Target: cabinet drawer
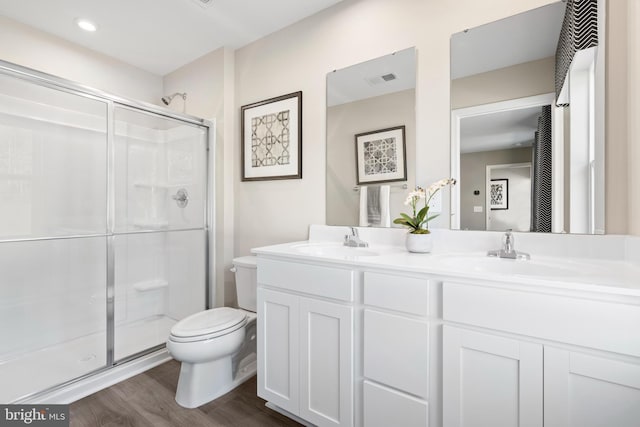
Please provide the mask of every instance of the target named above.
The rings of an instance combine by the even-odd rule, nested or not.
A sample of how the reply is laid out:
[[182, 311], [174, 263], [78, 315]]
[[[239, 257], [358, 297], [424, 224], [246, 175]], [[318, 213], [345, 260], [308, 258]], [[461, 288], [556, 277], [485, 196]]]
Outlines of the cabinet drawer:
[[426, 398], [428, 390], [428, 322], [406, 318], [373, 310], [364, 309], [364, 376], [370, 379], [415, 395]]
[[443, 320], [463, 323], [498, 330], [588, 347], [640, 357], [640, 306], [604, 301], [597, 301], [570, 297], [447, 282], [443, 286]]
[[364, 272], [364, 303], [367, 305], [405, 312], [418, 315], [428, 316], [428, 280], [402, 276], [368, 272]]
[[353, 270], [282, 261], [267, 259], [258, 257], [257, 279], [259, 285], [265, 285], [308, 294], [350, 302], [354, 300], [354, 274]]
[[428, 403], [394, 390], [379, 386], [368, 381], [364, 381], [363, 389], [364, 393], [364, 425], [368, 427], [387, 427], [392, 426], [415, 427], [428, 427]]

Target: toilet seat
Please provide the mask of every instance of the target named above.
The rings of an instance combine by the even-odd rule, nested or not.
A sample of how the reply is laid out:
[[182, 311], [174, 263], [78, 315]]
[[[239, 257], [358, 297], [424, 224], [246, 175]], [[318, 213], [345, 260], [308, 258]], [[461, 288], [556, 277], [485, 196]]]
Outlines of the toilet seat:
[[208, 310], [189, 316], [175, 324], [172, 328], [170, 334], [170, 340], [177, 342], [187, 342], [202, 341], [214, 338], [231, 333], [245, 326], [247, 320], [247, 316], [243, 311], [228, 307], [221, 307]]

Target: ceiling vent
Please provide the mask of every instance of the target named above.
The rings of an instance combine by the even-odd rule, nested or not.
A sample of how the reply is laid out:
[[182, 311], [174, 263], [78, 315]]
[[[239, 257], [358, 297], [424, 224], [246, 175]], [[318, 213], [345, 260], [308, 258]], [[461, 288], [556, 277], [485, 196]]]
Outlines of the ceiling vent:
[[392, 73], [391, 73], [380, 76], [376, 76], [367, 78], [365, 78], [365, 80], [369, 85], [374, 86], [388, 82], [397, 79], [396, 75]]
[[193, 2], [197, 4], [203, 8], [208, 8], [212, 6], [214, 2], [213, 0], [193, 0]]

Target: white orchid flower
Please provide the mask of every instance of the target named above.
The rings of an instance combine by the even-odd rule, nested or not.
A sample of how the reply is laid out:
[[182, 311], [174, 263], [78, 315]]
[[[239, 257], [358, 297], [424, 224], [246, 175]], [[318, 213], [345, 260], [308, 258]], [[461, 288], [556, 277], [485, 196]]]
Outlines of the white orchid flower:
[[[449, 185], [455, 185], [456, 180], [452, 178], [447, 178], [438, 181], [430, 185], [426, 190], [418, 186], [416, 186], [414, 191], [410, 192], [405, 200], [404, 204], [412, 207], [412, 216], [403, 213], [400, 218], [395, 219], [394, 223], [409, 227], [411, 233], [429, 233], [428, 226], [428, 221], [438, 216], [438, 214], [428, 216], [428, 206], [431, 199], [439, 190]], [[417, 210], [417, 204], [420, 199], [425, 199], [424, 208]]]

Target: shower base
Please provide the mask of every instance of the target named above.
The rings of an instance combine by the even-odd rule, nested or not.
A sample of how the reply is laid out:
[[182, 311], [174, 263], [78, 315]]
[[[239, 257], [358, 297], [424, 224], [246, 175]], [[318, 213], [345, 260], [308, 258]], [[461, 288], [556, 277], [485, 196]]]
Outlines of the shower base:
[[[20, 400], [25, 397], [106, 367], [106, 332], [102, 331], [38, 350], [0, 363], [0, 403], [9, 403]], [[178, 321], [167, 316], [157, 316], [155, 317], [116, 326], [114, 359], [118, 360], [164, 343], [169, 335], [170, 329]]]

